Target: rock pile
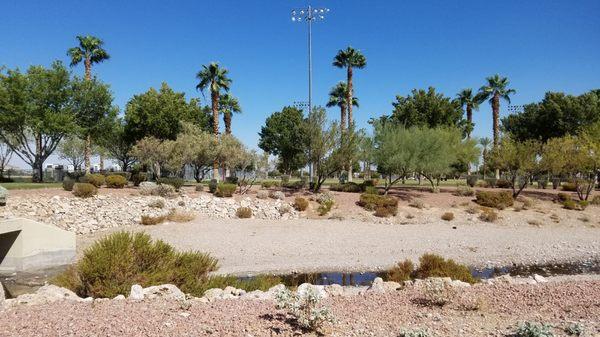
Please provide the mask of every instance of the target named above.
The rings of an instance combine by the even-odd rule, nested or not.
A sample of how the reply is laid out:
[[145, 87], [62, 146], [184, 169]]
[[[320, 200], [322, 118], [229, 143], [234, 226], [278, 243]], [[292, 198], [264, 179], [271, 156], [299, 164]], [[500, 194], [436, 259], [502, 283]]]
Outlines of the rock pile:
[[15, 197], [10, 199], [6, 207], [0, 211], [0, 220], [9, 218], [20, 217], [28, 218], [50, 224], [80, 234], [86, 234], [101, 230], [127, 225], [136, 225], [140, 223], [142, 215], [157, 216], [167, 214], [173, 209], [189, 212], [194, 212], [211, 217], [226, 218], [235, 218], [237, 209], [241, 207], [248, 207], [252, 209], [254, 218], [265, 219], [289, 219], [298, 217], [298, 213], [287, 203], [281, 200], [270, 201], [247, 198], [237, 201], [232, 198], [218, 198], [210, 196], [202, 196], [195, 198], [191, 198], [185, 195], [181, 195], [174, 198], [164, 198], [157, 196], [131, 196], [127, 197], [103, 195], [85, 199], [73, 197], [54, 196], [50, 198], [43, 196], [35, 197]]

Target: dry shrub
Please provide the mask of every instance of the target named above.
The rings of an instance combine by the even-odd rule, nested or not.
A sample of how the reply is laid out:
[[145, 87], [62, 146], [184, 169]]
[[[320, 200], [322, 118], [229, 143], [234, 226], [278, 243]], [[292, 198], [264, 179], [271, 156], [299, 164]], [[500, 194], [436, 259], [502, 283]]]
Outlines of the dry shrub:
[[595, 195], [597, 196], [594, 196], [590, 203], [591, 205], [600, 206], [600, 195]]
[[425, 206], [422, 200], [418, 199], [414, 199], [416, 200], [412, 200], [408, 205], [411, 207], [413, 207], [419, 209], [423, 209]]
[[320, 205], [317, 210], [320, 216], [324, 216], [325, 215], [330, 211], [334, 204], [334, 201], [332, 200], [324, 200]]
[[451, 212], [445, 212], [441, 217], [441, 219], [446, 221], [450, 221], [454, 219], [454, 214]]
[[397, 214], [397, 207], [389, 207], [379, 206], [375, 209], [374, 216], [384, 218], [394, 216]]
[[165, 202], [161, 199], [157, 199], [150, 202], [149, 202], [148, 206], [152, 208], [157, 208], [161, 209], [165, 207]]
[[215, 196], [220, 197], [232, 197], [235, 192], [237, 188], [237, 185], [233, 184], [223, 183], [219, 183], [217, 187], [215, 192]]
[[514, 200], [511, 191], [478, 191], [476, 194], [476, 202], [482, 206], [496, 208], [501, 210], [514, 204]]
[[245, 219], [246, 218], [251, 218], [253, 214], [252, 210], [248, 207], [239, 207], [236, 212], [236, 216], [239, 218]]
[[498, 218], [498, 213], [491, 208], [485, 207], [481, 209], [483, 211], [482, 212], [479, 217], [480, 220], [487, 222], [495, 222]]
[[117, 189], [123, 188], [128, 184], [127, 180], [124, 176], [118, 175], [110, 175], [106, 177], [105, 181], [108, 188], [119, 188]]
[[309, 201], [306, 199], [302, 197], [296, 197], [293, 204], [294, 208], [298, 211], [304, 211], [308, 208], [309, 204]]
[[101, 174], [95, 173], [97, 174], [87, 174], [79, 179], [80, 182], [85, 183], [89, 183], [95, 186], [96, 187], [101, 187], [105, 182], [105, 177]]
[[386, 196], [368, 193], [362, 193], [357, 204], [367, 210], [375, 210], [375, 216], [380, 217], [384, 217], [395, 216], [397, 213], [398, 207], [398, 200], [395, 198], [390, 196]]
[[164, 215], [153, 216], [147, 215], [141, 215], [141, 224], [146, 226], [151, 225], [156, 225], [162, 223], [166, 221], [177, 222], [182, 223], [191, 221], [195, 218], [195, 214], [191, 212], [188, 212], [172, 209], [168, 214]]
[[542, 226], [542, 224], [539, 220], [533, 219], [528, 221], [528, 224], [533, 226], [540, 227]]
[[479, 207], [471, 205], [464, 210], [468, 213], [471, 214], [475, 214], [479, 213], [480, 210]]
[[415, 275], [417, 278], [424, 279], [430, 277], [449, 277], [454, 280], [459, 280], [470, 283], [475, 283], [476, 279], [472, 275], [468, 267], [464, 265], [456, 263], [453, 259], [445, 259], [439, 255], [427, 253], [421, 256], [419, 268], [415, 271]]
[[391, 281], [400, 282], [410, 280], [414, 271], [414, 265], [412, 261], [407, 259], [403, 261], [399, 262], [386, 273], [386, 279]]
[[471, 187], [467, 186], [458, 186], [456, 190], [455, 195], [460, 196], [473, 196], [475, 192], [474, 191]]
[[561, 188], [563, 191], [572, 192], [576, 192], [577, 190], [577, 184], [574, 182], [566, 182], [562, 184]]
[[97, 194], [98, 192], [97, 188], [93, 185], [89, 183], [75, 183], [73, 187], [73, 191], [72, 192], [75, 196], [83, 198], [88, 198], [93, 196]]

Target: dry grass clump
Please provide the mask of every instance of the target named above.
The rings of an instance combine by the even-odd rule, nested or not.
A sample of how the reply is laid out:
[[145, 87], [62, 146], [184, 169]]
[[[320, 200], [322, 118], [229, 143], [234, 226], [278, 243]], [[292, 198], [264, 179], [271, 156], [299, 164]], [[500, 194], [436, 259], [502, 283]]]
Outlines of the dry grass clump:
[[75, 183], [73, 187], [73, 189], [72, 193], [76, 196], [82, 198], [88, 198], [98, 194], [98, 192], [97, 187], [92, 184], [88, 183]]
[[330, 199], [328, 200], [326, 200], [321, 203], [317, 210], [317, 211], [321, 217], [327, 214], [332, 208], [334, 204], [334, 201]]
[[165, 207], [165, 202], [161, 199], [157, 199], [149, 202], [148, 206], [152, 208], [157, 208], [161, 209]]
[[435, 254], [428, 253], [421, 256], [419, 260], [420, 263], [418, 268], [414, 269], [413, 263], [409, 260], [402, 261], [388, 271], [386, 275], [387, 279], [392, 281], [401, 282], [412, 278], [423, 279], [431, 277], [449, 277], [454, 280], [459, 280], [473, 284], [478, 281], [472, 276], [468, 267], [457, 263], [451, 259], [447, 259]]
[[514, 204], [514, 200], [511, 191], [478, 191], [476, 194], [476, 201], [479, 205], [487, 207], [496, 208], [501, 210]]
[[304, 211], [308, 208], [309, 204], [309, 201], [306, 199], [302, 197], [296, 197], [293, 204], [294, 208], [298, 211]]
[[422, 209], [425, 208], [425, 205], [423, 201], [419, 199], [413, 199], [408, 205], [408, 206], [413, 207], [418, 209]]
[[450, 221], [454, 219], [454, 213], [450, 212], [445, 212], [441, 217], [441, 219], [446, 221]]
[[539, 227], [543, 226], [542, 225], [541, 221], [534, 219], [532, 219], [528, 221], [528, 224], [534, 226]]
[[498, 218], [498, 214], [494, 209], [487, 207], [483, 207], [485, 208], [481, 208], [482, 212], [479, 217], [480, 220], [487, 222], [495, 222]]
[[241, 207], [237, 209], [236, 214], [237, 217], [243, 219], [247, 218], [251, 218], [253, 214], [252, 209], [251, 209], [248, 207]]
[[374, 194], [370, 193], [362, 193], [357, 204], [367, 210], [375, 211], [374, 215], [378, 217], [385, 217], [396, 216], [398, 209], [398, 201], [395, 197]]
[[466, 212], [470, 214], [475, 214], [479, 213], [480, 209], [480, 208], [476, 206], [470, 205], [465, 209], [465, 213]]
[[391, 280], [396, 282], [400, 282], [410, 280], [414, 271], [414, 265], [412, 261], [407, 259], [399, 262], [393, 267], [387, 271], [386, 278], [387, 280]]
[[473, 196], [475, 192], [474, 191], [471, 187], [467, 186], [458, 186], [455, 192], [455, 195], [458, 196]]
[[166, 221], [177, 222], [182, 223], [191, 221], [195, 218], [195, 214], [191, 212], [184, 211], [172, 209], [168, 214], [164, 215], [153, 216], [147, 215], [141, 215], [141, 224], [146, 226], [151, 225], [156, 225], [162, 223]]

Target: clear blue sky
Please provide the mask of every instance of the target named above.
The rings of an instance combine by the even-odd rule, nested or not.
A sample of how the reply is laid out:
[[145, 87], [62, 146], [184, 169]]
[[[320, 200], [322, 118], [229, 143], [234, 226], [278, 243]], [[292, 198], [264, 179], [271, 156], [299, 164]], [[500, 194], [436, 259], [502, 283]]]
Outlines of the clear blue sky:
[[[487, 76], [497, 73], [508, 76], [517, 92], [512, 104], [522, 104], [541, 99], [547, 90], [579, 94], [600, 86], [600, 0], [547, 0], [486, 2], [482, 1], [381, 1], [332, 0], [312, 2], [313, 6], [330, 8], [326, 20], [315, 24], [313, 29], [314, 103], [325, 105], [329, 88], [345, 77], [345, 72], [330, 65], [338, 49], [351, 45], [364, 53], [368, 62], [366, 69], [355, 71], [355, 92], [362, 106], [355, 113], [358, 126], [367, 127], [368, 118], [391, 113], [391, 104], [396, 94], [406, 95], [413, 88], [435, 87], [446, 95], [454, 96], [460, 89], [468, 87], [479, 88]], [[0, 2], [0, 65], [25, 68], [33, 64], [47, 65], [56, 58], [68, 63], [66, 50], [76, 44], [75, 35], [92, 34], [103, 39], [112, 59], [93, 68], [94, 74], [112, 86], [116, 104], [123, 109], [129, 98], [165, 81], [176, 90], [185, 92], [188, 97], [202, 97], [195, 89], [195, 74], [206, 62], [217, 61], [229, 69], [233, 83], [231, 92], [240, 99], [244, 114], [234, 116], [233, 132], [249, 146], [256, 147], [260, 127], [269, 114], [294, 101], [306, 99], [307, 26], [290, 21], [290, 9], [306, 6], [307, 1], [138, 1], [36, 1], [21, 0]], [[491, 111], [487, 103], [474, 116], [476, 136], [491, 136]], [[329, 109], [329, 117], [338, 118], [338, 109]], [[80, 66], [73, 71], [81, 75], [84, 69]]]

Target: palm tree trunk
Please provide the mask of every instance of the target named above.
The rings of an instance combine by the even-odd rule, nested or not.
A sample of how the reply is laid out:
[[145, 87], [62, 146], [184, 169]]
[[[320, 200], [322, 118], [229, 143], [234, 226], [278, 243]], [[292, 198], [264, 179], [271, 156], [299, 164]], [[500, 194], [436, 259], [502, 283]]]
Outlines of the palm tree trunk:
[[467, 104], [466, 108], [467, 120], [469, 124], [469, 131], [467, 135], [467, 139], [468, 137], [470, 140], [471, 130], [470, 128], [472, 124], [472, 106], [469, 104]]
[[[212, 110], [213, 116], [213, 132], [215, 137], [218, 137], [219, 131], [219, 114], [218, 109], [219, 97], [219, 93], [216, 91], [211, 91]], [[218, 161], [214, 159], [213, 166], [213, 179], [219, 180], [219, 168]]]
[[[347, 85], [348, 87], [346, 101], [346, 105], [348, 113], [347, 116], [347, 121], [348, 129], [352, 131], [353, 121], [352, 109], [353, 85], [352, 81], [353, 73], [352, 66], [348, 66], [347, 71]], [[348, 182], [353, 182], [352, 175], [353, 175], [352, 170], [352, 161], [349, 161], [348, 166]]]
[[[498, 93], [495, 93], [493, 97], [492, 103], [493, 117], [493, 137], [494, 147], [498, 146], [499, 142], [499, 107], [500, 109], [499, 97]], [[500, 174], [499, 169], [496, 169], [495, 176], [496, 180], [500, 178]]]
[[91, 162], [90, 158], [91, 152], [91, 136], [88, 134], [86, 138], [84, 152], [85, 170], [86, 174], [90, 173], [91, 169]]
[[347, 119], [346, 106], [344, 105], [340, 105], [340, 109], [341, 117], [340, 126], [342, 133], [344, 133], [346, 129], [346, 117]]
[[224, 112], [224, 116], [225, 132], [227, 134], [231, 134], [231, 125], [232, 117], [230, 112]]
[[91, 61], [89, 57], [86, 57], [84, 64], [85, 66], [85, 79], [89, 81], [90, 79], [91, 81]]

